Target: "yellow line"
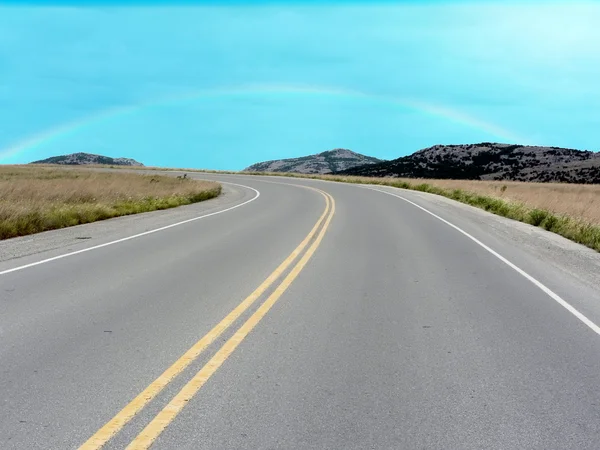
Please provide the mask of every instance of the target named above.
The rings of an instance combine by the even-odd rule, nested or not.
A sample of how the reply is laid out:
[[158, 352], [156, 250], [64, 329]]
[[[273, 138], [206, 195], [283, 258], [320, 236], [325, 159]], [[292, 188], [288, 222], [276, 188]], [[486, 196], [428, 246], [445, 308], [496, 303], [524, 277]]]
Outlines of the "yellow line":
[[146, 427], [129, 445], [125, 450], [137, 450], [148, 449], [163, 431], [167, 427], [208, 380], [212, 376], [267, 313], [297, 277], [306, 265], [319, 246], [327, 230], [335, 212], [335, 201], [331, 197], [332, 208], [328, 218], [315, 241], [284, 280], [261, 306], [257, 310], [219, 350], [211, 359], [182, 389], [170, 402]]
[[171, 366], [164, 372], [82, 445], [79, 449], [84, 450], [100, 449], [130, 421], [176, 377], [187, 367], [234, 322], [276, 281], [302, 252], [313, 238], [330, 210], [330, 196], [324, 192], [314, 188], [308, 188], [318, 192], [325, 197], [326, 203], [325, 210], [311, 231], [299, 245], [261, 285], [193, 346]]

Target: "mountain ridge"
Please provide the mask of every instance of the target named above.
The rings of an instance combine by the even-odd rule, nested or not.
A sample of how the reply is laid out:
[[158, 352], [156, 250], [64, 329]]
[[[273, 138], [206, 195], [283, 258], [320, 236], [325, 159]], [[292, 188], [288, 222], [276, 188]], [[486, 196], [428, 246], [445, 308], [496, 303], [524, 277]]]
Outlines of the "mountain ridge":
[[70, 154], [62, 155], [51, 157], [41, 160], [31, 162], [28, 164], [48, 164], [71, 165], [88, 165], [92, 164], [109, 165], [132, 166], [145, 166], [141, 163], [131, 158], [114, 158], [101, 155], [79, 152]]
[[360, 154], [347, 149], [338, 148], [316, 154], [295, 158], [291, 158], [259, 162], [252, 165], [243, 170], [245, 172], [290, 172], [306, 174], [322, 174], [333, 173], [361, 165], [366, 165], [380, 163], [384, 160]]
[[340, 171], [339, 174], [378, 177], [498, 180], [552, 182], [585, 183], [600, 183], [600, 153], [595, 152], [557, 147], [530, 146], [483, 142], [477, 144], [437, 145], [420, 150], [410, 155], [368, 166], [358, 166]]

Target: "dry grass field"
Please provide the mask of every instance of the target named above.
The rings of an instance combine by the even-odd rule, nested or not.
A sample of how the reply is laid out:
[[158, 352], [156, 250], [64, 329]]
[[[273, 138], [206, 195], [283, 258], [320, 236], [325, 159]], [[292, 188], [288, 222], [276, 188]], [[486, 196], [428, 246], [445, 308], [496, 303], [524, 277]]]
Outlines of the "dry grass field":
[[352, 177], [331, 175], [312, 177], [342, 182], [385, 185], [426, 192], [443, 196], [484, 209], [496, 214], [546, 229], [594, 249], [600, 252], [600, 185], [588, 185], [556, 183], [513, 182], [462, 180], [406, 179], [390, 178]]
[[169, 208], [213, 198], [220, 194], [221, 186], [217, 183], [157, 175], [146, 175], [124, 172], [98, 172], [81, 169], [70, 169], [44, 166], [0, 166], [0, 239], [4, 239], [54, 229], [86, 223], [118, 216]]
[[[496, 214], [543, 228], [596, 250], [600, 252], [600, 184], [578, 184], [496, 181], [423, 179], [378, 178], [335, 175], [312, 175], [287, 173], [237, 172], [190, 169], [165, 169], [195, 172], [291, 177], [300, 178], [320, 179], [339, 182], [384, 185], [425, 192], [443, 196], [477, 207]], [[145, 170], [166, 170], [156, 167], [144, 167]]]
[[335, 175], [311, 175], [280, 173], [243, 173], [247, 175], [265, 175], [320, 179], [338, 182], [383, 185], [431, 193], [453, 199], [505, 217], [543, 228], [596, 250], [600, 252], [600, 185], [588, 184], [517, 182], [462, 180], [410, 179], [363, 177]]
[[374, 178], [360, 177], [344, 177], [330, 176], [331, 179], [342, 178], [352, 178], [352, 182], [360, 182], [368, 184], [374, 184], [395, 185], [404, 183], [408, 184], [413, 188], [422, 184], [443, 189], [450, 192], [458, 189], [463, 191], [522, 204], [530, 208], [546, 210], [558, 215], [565, 215], [595, 224], [600, 225], [600, 185], [592, 185], [557, 183], [515, 182], [505, 181], [451, 180], [423, 179]]
[[[591, 185], [556, 183], [511, 182], [493, 181], [458, 180], [422, 180], [422, 182], [438, 187], [449, 190], [459, 189], [479, 194], [503, 199], [510, 202], [517, 202], [522, 203], [532, 208], [544, 209], [559, 215], [565, 215], [595, 224], [600, 225], [600, 185]], [[403, 180], [414, 184], [416, 180]]]
[[[220, 173], [251, 175], [264, 175], [327, 179], [333, 181], [357, 183], [390, 185], [394, 186], [403, 183], [409, 185], [411, 189], [418, 185], [425, 184], [443, 189], [447, 191], [460, 190], [522, 204], [530, 208], [546, 210], [558, 215], [564, 215], [600, 226], [600, 185], [596, 184], [540, 183], [533, 182], [457, 180], [380, 178], [340, 176], [336, 175], [309, 175], [281, 173], [254, 173], [188, 169], [167, 169], [171, 170], [182, 170], [191, 172]], [[165, 170], [165, 169], [144, 167], [148, 170]]]

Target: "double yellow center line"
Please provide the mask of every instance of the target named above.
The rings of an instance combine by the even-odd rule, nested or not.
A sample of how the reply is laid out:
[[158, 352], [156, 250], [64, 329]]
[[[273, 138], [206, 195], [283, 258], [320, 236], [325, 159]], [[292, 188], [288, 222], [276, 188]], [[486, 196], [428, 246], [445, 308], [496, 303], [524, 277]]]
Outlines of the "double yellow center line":
[[212, 343], [261, 297], [293, 263], [312, 241], [308, 249], [279, 285], [267, 299], [183, 388], [156, 416], [128, 446], [128, 450], [149, 448], [162, 432], [175, 418], [188, 402], [218, 369], [266, 314], [297, 277], [306, 265], [319, 246], [335, 213], [335, 201], [329, 194], [321, 190], [305, 186], [299, 186], [317, 191], [325, 198], [326, 208], [311, 231], [292, 253], [276, 268], [262, 284], [172, 365], [81, 446], [80, 450], [100, 449], [130, 421], [176, 377], [181, 373]]

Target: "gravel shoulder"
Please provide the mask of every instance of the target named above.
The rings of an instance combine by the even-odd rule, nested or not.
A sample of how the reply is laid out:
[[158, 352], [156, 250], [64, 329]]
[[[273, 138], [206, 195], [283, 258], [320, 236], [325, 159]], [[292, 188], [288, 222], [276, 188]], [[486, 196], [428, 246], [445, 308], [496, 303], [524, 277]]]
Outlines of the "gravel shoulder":
[[[462, 229], [507, 259], [556, 293], [595, 323], [600, 324], [600, 253], [548, 231], [520, 222], [505, 218], [447, 198], [431, 194], [388, 187], [377, 187], [377, 189], [387, 191], [401, 196], [419, 205]], [[456, 240], [468, 239], [456, 232]], [[469, 245], [465, 248], [474, 249], [477, 245]]]
[[0, 241], [0, 271], [16, 265], [15, 260], [19, 260], [19, 264], [28, 264], [28, 257], [35, 256], [38, 260], [42, 254], [46, 259], [68, 251], [75, 251], [151, 230], [189, 219], [221, 210], [249, 200], [256, 195], [253, 191], [237, 186], [224, 184], [222, 194], [217, 198], [193, 204], [170, 209], [119, 217], [102, 221], [86, 224]]

